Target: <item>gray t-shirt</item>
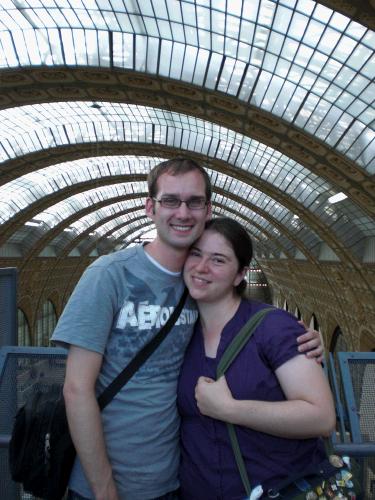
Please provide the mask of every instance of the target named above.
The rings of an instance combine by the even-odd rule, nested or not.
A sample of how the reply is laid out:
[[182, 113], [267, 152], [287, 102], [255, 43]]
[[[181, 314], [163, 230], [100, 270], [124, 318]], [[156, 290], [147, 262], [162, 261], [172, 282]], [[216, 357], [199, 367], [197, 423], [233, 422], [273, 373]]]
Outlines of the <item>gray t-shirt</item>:
[[[147, 257], [143, 247], [139, 246], [101, 257], [84, 272], [61, 316], [52, 337], [53, 341], [78, 346], [103, 354], [103, 363], [97, 383], [97, 395], [105, 388], [134, 356], [159, 330], [167, 320], [183, 293], [184, 285], [181, 276], [173, 276], [156, 267]], [[179, 461], [179, 418], [176, 406], [177, 381], [185, 350], [191, 337], [193, 326], [198, 314], [194, 303], [189, 296], [183, 310], [173, 329], [151, 357], [138, 371], [102, 413], [103, 426], [108, 453], [121, 499], [143, 500], [159, 496], [178, 487], [177, 477]], [[70, 480], [70, 488], [89, 499], [93, 497], [78, 460], [77, 459]]]

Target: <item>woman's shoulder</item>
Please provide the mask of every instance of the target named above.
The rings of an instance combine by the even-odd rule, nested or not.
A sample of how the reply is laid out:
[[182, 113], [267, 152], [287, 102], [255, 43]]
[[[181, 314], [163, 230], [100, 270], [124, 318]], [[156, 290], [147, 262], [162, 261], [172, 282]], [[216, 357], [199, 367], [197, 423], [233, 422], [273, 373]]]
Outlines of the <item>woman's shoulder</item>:
[[250, 319], [250, 317], [263, 310], [267, 310], [266, 316], [270, 318], [281, 318], [290, 319], [294, 321], [298, 321], [295, 316], [283, 309], [281, 309], [271, 304], [265, 303], [251, 299], [247, 299], [243, 298], [241, 302], [240, 311], [246, 316]]
[[243, 299], [240, 309], [244, 319], [246, 321], [250, 319], [259, 311], [267, 309], [268, 311], [262, 319], [259, 330], [263, 330], [265, 335], [274, 335], [277, 331], [278, 335], [283, 333], [287, 335], [287, 331], [294, 336], [297, 336], [303, 333], [304, 329], [298, 322], [297, 318], [289, 312], [283, 309], [278, 308], [270, 304], [260, 302], [255, 300]]

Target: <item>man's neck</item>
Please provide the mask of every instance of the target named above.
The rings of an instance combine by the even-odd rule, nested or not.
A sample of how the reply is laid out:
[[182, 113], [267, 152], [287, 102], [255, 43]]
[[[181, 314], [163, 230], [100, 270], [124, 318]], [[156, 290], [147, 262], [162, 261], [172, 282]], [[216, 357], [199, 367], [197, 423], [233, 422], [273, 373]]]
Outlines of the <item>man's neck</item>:
[[188, 251], [188, 249], [180, 248], [174, 248], [164, 244], [157, 238], [151, 242], [144, 247], [146, 252], [162, 266], [170, 271], [175, 272], [180, 272], [182, 269], [186, 259]]

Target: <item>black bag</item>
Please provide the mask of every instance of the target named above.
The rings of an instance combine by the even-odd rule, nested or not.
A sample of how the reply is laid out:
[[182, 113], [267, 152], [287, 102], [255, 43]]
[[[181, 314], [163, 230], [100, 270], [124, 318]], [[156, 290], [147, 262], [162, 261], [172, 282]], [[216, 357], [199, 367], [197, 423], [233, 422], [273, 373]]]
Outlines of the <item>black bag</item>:
[[[56, 390], [56, 386], [52, 386], [49, 392], [36, 391], [18, 411], [16, 415], [9, 446], [9, 465], [12, 479], [23, 484], [24, 491], [46, 500], [60, 500], [65, 493], [67, 487], [76, 453], [70, 434], [67, 420], [64, 400], [61, 389]], [[178, 318], [188, 295], [188, 291], [186, 287], [176, 307], [165, 324], [149, 343], [142, 348], [122, 371], [106, 388], [98, 398], [98, 402], [100, 410], [104, 408], [152, 354], [162, 342]]]
[[37, 497], [49, 500], [58, 500], [63, 497], [66, 490], [76, 453], [70, 435], [66, 415], [64, 400], [60, 391], [52, 390], [48, 392], [36, 391], [17, 412], [9, 446], [9, 464], [11, 475], [14, 481], [23, 483], [24, 491], [32, 494]]

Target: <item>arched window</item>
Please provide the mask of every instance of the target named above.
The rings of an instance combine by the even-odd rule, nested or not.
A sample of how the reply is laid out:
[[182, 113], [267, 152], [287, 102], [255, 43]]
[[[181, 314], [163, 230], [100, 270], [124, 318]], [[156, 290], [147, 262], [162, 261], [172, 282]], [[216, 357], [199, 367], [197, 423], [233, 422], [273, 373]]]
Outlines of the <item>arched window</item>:
[[30, 338], [30, 330], [28, 322], [26, 316], [23, 311], [19, 308], [17, 310], [18, 333], [17, 337], [18, 339], [18, 342], [17, 340], [19, 346], [30, 346], [31, 343]]
[[301, 317], [301, 313], [298, 307], [296, 307], [295, 310], [295, 318], [296, 316], [298, 320], [301, 320], [302, 316]]
[[46, 346], [50, 345], [50, 338], [53, 331], [56, 325], [57, 321], [57, 317], [56, 313], [55, 308], [51, 301], [47, 300], [43, 305], [38, 314], [37, 325], [37, 330], [36, 328], [37, 336], [37, 346]]
[[289, 311], [289, 307], [287, 302], [285, 299], [283, 309], [287, 311]]
[[310, 327], [317, 331], [320, 331], [320, 326], [318, 321], [315, 315], [316, 314], [312, 314], [312, 316], [310, 322]]
[[339, 326], [337, 326], [333, 334], [330, 345], [329, 351], [333, 353], [334, 353], [342, 351], [347, 351], [348, 349], [346, 340]]

